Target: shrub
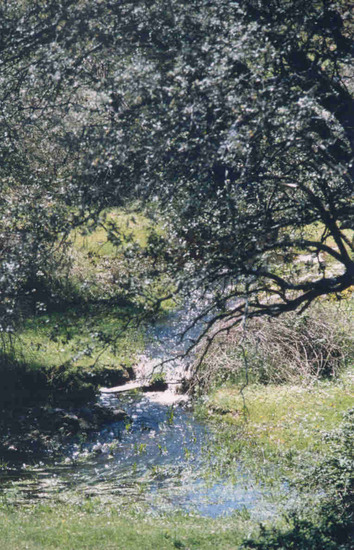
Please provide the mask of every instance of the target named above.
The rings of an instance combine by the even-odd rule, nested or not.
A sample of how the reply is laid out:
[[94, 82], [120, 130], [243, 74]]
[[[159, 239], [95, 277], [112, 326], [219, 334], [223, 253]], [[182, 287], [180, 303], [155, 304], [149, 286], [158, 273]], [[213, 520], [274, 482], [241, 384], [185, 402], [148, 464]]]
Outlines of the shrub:
[[319, 505], [313, 510], [306, 501], [306, 495], [298, 510], [294, 510], [286, 518], [286, 527], [282, 528], [261, 526], [259, 536], [244, 542], [241, 548], [245, 549], [266, 550], [287, 549], [302, 550], [348, 550], [353, 548], [353, 527], [354, 505], [353, 492], [354, 488], [353, 461], [354, 409], [346, 413], [342, 425], [336, 430], [324, 436], [329, 440], [330, 444], [327, 454], [315, 467], [305, 467], [297, 483], [298, 487], [304, 486], [306, 490], [315, 490], [323, 497], [319, 499]]
[[247, 379], [254, 383], [312, 383], [315, 379], [336, 377], [342, 368], [346, 366], [353, 354], [353, 347], [349, 302], [344, 302], [342, 306], [327, 302], [323, 302], [302, 314], [290, 313], [275, 319], [269, 318], [251, 319], [244, 333], [239, 328], [230, 330], [225, 337], [225, 333], [215, 339], [199, 370], [198, 382], [205, 386], [226, 381], [245, 382], [245, 371], [247, 366]]

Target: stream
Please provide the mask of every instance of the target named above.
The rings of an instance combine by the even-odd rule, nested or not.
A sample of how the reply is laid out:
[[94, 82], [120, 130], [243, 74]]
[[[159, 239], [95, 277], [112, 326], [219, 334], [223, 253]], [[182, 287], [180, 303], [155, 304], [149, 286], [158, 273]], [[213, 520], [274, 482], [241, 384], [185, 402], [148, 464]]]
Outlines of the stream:
[[[104, 406], [123, 409], [128, 415], [127, 419], [107, 422], [97, 431], [89, 433], [84, 437], [76, 436], [63, 445], [54, 456], [45, 458], [38, 464], [0, 470], [0, 499], [17, 502], [23, 505], [40, 500], [63, 499], [76, 494], [113, 501], [123, 507], [133, 503], [152, 513], [180, 510], [189, 513], [196, 513], [213, 518], [245, 509], [259, 519], [264, 519], [275, 513], [271, 490], [254, 481], [243, 465], [235, 463], [228, 467], [223, 466], [223, 449], [217, 448], [214, 428], [196, 418], [188, 402], [168, 404], [159, 398], [158, 392], [146, 393], [129, 392], [118, 394], [102, 393], [99, 402]], [[151, 342], [145, 353], [156, 361], [164, 357], [166, 345], [176, 348], [176, 331], [180, 324], [180, 316], [175, 314], [151, 327]], [[163, 345], [156, 345], [157, 337], [163, 336]]]

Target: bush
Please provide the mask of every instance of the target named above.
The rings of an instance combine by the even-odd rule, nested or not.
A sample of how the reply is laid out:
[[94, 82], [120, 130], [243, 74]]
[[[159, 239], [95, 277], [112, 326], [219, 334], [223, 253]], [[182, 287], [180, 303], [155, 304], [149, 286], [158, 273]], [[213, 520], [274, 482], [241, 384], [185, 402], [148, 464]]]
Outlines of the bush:
[[353, 493], [354, 489], [353, 462], [354, 408], [346, 413], [342, 425], [336, 430], [325, 436], [330, 443], [326, 456], [314, 467], [305, 467], [297, 484], [298, 487], [304, 487], [306, 491], [312, 490], [321, 495], [317, 509], [311, 509], [306, 500], [306, 495], [299, 509], [292, 512], [286, 517], [287, 526], [283, 528], [266, 528], [261, 525], [259, 537], [244, 542], [241, 548], [245, 549], [268, 550], [284, 549], [305, 550], [348, 550], [353, 547], [353, 527], [354, 505]]
[[269, 318], [254, 319], [249, 322], [245, 334], [239, 328], [231, 329], [228, 334], [216, 338], [199, 370], [199, 381], [203, 387], [226, 381], [245, 382], [245, 368], [247, 363], [249, 381], [255, 383], [310, 383], [317, 379], [335, 377], [350, 360], [353, 355], [353, 342], [351, 336], [351, 320], [348, 302], [343, 302], [343, 306], [328, 302], [323, 302], [302, 314], [290, 313], [275, 319]]
[[332, 506], [326, 512], [316, 523], [303, 518], [299, 518], [297, 514], [291, 515], [288, 519], [288, 530], [279, 530], [275, 528], [267, 529], [261, 526], [261, 532], [258, 540], [251, 540], [244, 543], [240, 548], [248, 550], [349, 550], [352, 548], [349, 535], [350, 529], [350, 523], [347, 518], [341, 517]]

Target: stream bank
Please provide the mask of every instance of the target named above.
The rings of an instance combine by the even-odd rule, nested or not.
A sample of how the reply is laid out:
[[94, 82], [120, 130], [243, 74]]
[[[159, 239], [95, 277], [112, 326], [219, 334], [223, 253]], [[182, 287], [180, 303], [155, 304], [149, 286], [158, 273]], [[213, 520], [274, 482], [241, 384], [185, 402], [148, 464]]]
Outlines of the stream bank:
[[84, 432], [61, 434], [51, 442], [51, 447], [44, 449], [27, 449], [27, 458], [31, 458], [27, 464], [22, 462], [26, 457], [12, 447], [12, 460], [0, 475], [3, 496], [23, 505], [28, 505], [39, 500], [44, 502], [66, 499], [72, 491], [88, 497], [95, 497], [127, 507], [133, 499], [152, 511], [159, 512], [182, 510], [212, 517], [231, 514], [238, 510], [247, 509], [257, 517], [264, 518], [274, 513], [274, 504], [267, 502], [262, 485], [254, 481], [243, 471], [241, 462], [236, 468], [237, 480], [231, 480], [226, 471], [221, 476], [218, 454], [213, 449], [213, 434], [206, 424], [195, 419], [189, 403], [169, 404], [163, 403], [164, 391], [139, 394], [135, 392], [118, 396], [103, 393], [94, 410], [103, 415], [103, 411], [112, 410], [112, 416], [105, 418], [101, 425]]
[[[312, 486], [312, 496], [299, 494], [288, 483], [303, 464], [311, 468], [330, 452], [330, 448], [324, 440], [324, 432], [338, 425], [343, 412], [350, 406], [350, 376], [347, 374], [337, 381], [323, 381], [310, 387], [289, 385], [250, 386], [246, 391], [249, 415], [246, 423], [241, 413], [242, 400], [235, 385], [227, 384], [206, 396], [197, 410], [174, 393], [170, 390], [163, 392], [127, 392], [103, 391], [96, 402], [91, 402], [87, 410], [82, 405], [67, 409], [58, 407], [34, 408], [29, 419], [23, 418], [23, 431], [32, 424], [34, 432], [42, 422], [44, 432], [49, 418], [60, 417], [66, 426], [52, 424], [45, 439], [49, 444], [36, 449], [31, 447], [21, 456], [18, 449], [11, 449], [1, 468], [0, 523], [4, 542], [6, 535], [14, 548], [22, 549], [10, 524], [27, 533], [23, 540], [37, 541], [40, 549], [54, 548], [54, 528], [58, 528], [61, 537], [70, 532], [70, 543], [61, 538], [60, 549], [72, 549], [72, 539], [77, 548], [121, 548], [125, 550], [132, 548], [238, 548], [249, 537], [259, 537], [258, 522], [289, 528], [279, 514], [304, 499], [307, 508], [319, 514], [319, 495], [326, 497], [327, 486]], [[142, 373], [160, 372], [154, 368], [163, 358], [163, 345], [140, 362], [137, 384], [146, 385]], [[136, 538], [138, 532], [144, 537], [144, 546]], [[66, 526], [56, 524], [56, 517], [60, 517]], [[169, 383], [169, 373], [164, 372], [164, 382]], [[101, 533], [93, 534], [93, 524]], [[160, 331], [167, 335], [170, 327]]]

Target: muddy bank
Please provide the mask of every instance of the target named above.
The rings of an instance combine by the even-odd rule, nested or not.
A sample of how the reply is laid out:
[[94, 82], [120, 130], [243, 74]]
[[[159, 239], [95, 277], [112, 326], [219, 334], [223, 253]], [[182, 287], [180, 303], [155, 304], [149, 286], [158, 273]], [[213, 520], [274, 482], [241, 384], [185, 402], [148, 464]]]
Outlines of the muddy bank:
[[120, 382], [120, 384], [109, 388], [102, 388], [99, 392], [95, 384], [94, 389], [94, 400], [90, 399], [86, 401], [84, 396], [92, 398], [91, 394], [83, 394], [81, 387], [79, 395], [75, 393], [72, 400], [68, 399], [68, 394], [57, 394], [50, 404], [40, 400], [35, 406], [32, 399], [29, 405], [5, 409], [1, 410], [0, 427], [0, 458], [8, 464], [16, 464], [20, 462], [33, 463], [46, 458], [59, 456], [61, 447], [66, 445], [75, 438], [86, 438], [89, 433], [98, 432], [111, 424], [123, 421], [129, 423], [131, 419], [126, 411], [120, 406], [118, 399], [106, 403], [100, 396], [112, 396], [129, 393], [139, 389], [152, 402], [167, 406], [177, 405], [188, 400], [188, 396], [178, 394], [169, 387], [168, 383], [160, 379], [152, 380], [147, 377], [136, 381], [136, 371], [132, 370], [129, 373], [118, 371], [118, 375], [104, 378], [108, 382]]
[[22, 462], [31, 463], [60, 454], [61, 446], [66, 444], [76, 436], [85, 437], [88, 433], [98, 431], [104, 426], [120, 421], [129, 421], [129, 416], [121, 407], [105, 405], [95, 402], [79, 407], [58, 408], [46, 405], [22, 408], [17, 408], [11, 411], [3, 411], [1, 415], [0, 428], [0, 457], [10, 465]]

